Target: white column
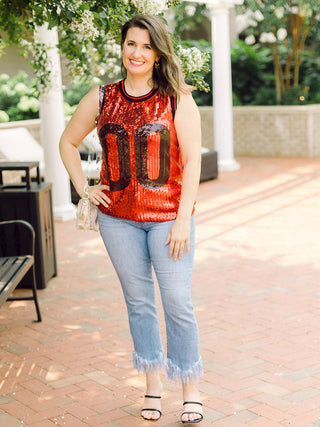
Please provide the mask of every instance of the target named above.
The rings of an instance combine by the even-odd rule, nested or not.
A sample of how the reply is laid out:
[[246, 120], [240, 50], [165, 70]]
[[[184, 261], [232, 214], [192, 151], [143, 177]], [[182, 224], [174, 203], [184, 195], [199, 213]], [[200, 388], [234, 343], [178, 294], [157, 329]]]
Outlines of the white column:
[[65, 221], [75, 217], [75, 208], [71, 201], [70, 183], [68, 175], [61, 160], [59, 153], [59, 141], [62, 133], [65, 127], [65, 120], [63, 106], [63, 99], [60, 56], [57, 48], [58, 40], [57, 28], [49, 29], [46, 24], [37, 29], [35, 37], [42, 43], [48, 46], [48, 66], [51, 72], [50, 77], [51, 79], [49, 88], [45, 94], [41, 96], [40, 103], [40, 111], [41, 127], [40, 129], [42, 145], [44, 149], [45, 167], [45, 180], [53, 183], [53, 210], [55, 219]]
[[210, 12], [212, 29], [213, 76], [213, 95], [214, 135], [214, 143], [215, 149], [218, 153], [218, 166], [219, 170], [230, 171], [237, 170], [240, 166], [234, 158], [233, 139], [233, 121], [232, 98], [231, 67], [230, 34], [229, 9], [233, 6], [232, 2], [217, 1], [214, 4], [207, 2], [207, 6]]

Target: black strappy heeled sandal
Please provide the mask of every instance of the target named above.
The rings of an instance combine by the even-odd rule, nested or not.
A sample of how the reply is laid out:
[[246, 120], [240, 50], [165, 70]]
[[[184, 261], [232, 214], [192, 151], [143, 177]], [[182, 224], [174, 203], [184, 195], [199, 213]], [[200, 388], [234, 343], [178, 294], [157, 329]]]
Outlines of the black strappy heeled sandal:
[[[194, 420], [186, 421], [185, 421], [181, 419], [181, 420], [182, 423], [187, 424], [198, 423], [202, 421], [203, 419], [203, 414], [199, 413], [201, 412], [191, 411], [186, 411], [181, 414], [181, 418], [182, 418], [183, 415], [190, 414], [195, 414], [200, 416], [201, 417]], [[189, 404], [199, 405], [202, 406], [202, 402], [186, 401], [182, 404], [184, 405]]]
[[[142, 418], [148, 421], [155, 421], [159, 420], [162, 414], [162, 413], [159, 409], [151, 408], [144, 408], [141, 410], [141, 414]], [[155, 419], [151, 418], [148, 418], [144, 417], [142, 413], [144, 411], [150, 411], [157, 412], [159, 413], [159, 417]], [[161, 399], [161, 396], [144, 395], [145, 398], [157, 399]]]

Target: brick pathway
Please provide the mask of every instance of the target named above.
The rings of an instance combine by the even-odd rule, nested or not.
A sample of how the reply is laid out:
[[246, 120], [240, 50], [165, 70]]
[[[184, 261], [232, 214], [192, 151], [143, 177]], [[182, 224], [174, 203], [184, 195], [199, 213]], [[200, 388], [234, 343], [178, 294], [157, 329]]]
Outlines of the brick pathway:
[[[205, 375], [200, 384], [206, 421], [200, 424], [231, 427], [244, 425], [263, 427], [320, 425], [320, 267], [320, 159], [266, 159], [240, 158], [241, 170], [230, 173], [221, 173], [218, 180], [201, 184], [197, 204], [197, 247], [193, 286], [193, 297], [200, 328]], [[39, 291], [43, 320], [41, 324], [31, 323], [35, 315], [33, 304], [24, 302], [10, 302], [0, 309], [0, 427], [27, 426], [31, 427], [68, 426], [177, 426], [181, 408], [181, 399], [178, 387], [165, 382], [163, 398], [163, 416], [159, 422], [151, 423], [138, 418], [145, 386], [143, 378], [132, 369], [131, 360], [132, 349], [123, 300], [115, 274], [97, 233], [76, 231], [72, 222], [55, 224], [59, 276], [50, 281], [47, 288]]]

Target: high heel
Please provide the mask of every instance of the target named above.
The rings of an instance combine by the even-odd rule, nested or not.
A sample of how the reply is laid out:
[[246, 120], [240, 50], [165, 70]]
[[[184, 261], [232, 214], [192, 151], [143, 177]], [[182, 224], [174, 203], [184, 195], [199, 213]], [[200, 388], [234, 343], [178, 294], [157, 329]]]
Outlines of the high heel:
[[[198, 423], [202, 421], [203, 419], [203, 414], [199, 413], [201, 412], [191, 411], [186, 411], [181, 414], [181, 422], [185, 424]], [[182, 420], [183, 415], [187, 415], [185, 414], [195, 414], [200, 416], [201, 417], [194, 420], [192, 420], [186, 421]], [[202, 402], [186, 401], [182, 404], [184, 405], [189, 404], [199, 405], [202, 406]]]
[[[155, 421], [159, 420], [162, 414], [162, 413], [159, 409], [151, 408], [143, 408], [141, 411], [141, 416], [146, 420], [151, 421]], [[148, 418], [144, 417], [142, 413], [145, 411], [159, 412], [159, 417], [157, 418]], [[154, 399], [161, 399], [161, 396], [144, 395], [145, 398]]]

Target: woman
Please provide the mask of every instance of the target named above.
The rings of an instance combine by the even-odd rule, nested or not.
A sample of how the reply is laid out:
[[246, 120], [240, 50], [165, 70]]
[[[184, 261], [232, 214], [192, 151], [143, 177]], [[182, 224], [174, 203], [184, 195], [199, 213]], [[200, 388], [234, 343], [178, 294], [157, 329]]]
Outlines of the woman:
[[[161, 415], [160, 401], [162, 386], [158, 368], [165, 367], [168, 378], [181, 381], [184, 402], [181, 423], [197, 423], [203, 419], [198, 384], [199, 377], [203, 374], [199, 345], [199, 334], [190, 295], [190, 287], [194, 248], [194, 204], [199, 181], [201, 154], [201, 138], [199, 112], [190, 93], [191, 89], [184, 81], [178, 60], [174, 53], [171, 40], [162, 21], [158, 18], [150, 15], [137, 15], [123, 26], [121, 35], [123, 81], [101, 87], [95, 87], [83, 98], [63, 134], [60, 143], [61, 156], [77, 192], [82, 196], [87, 181], [82, 171], [78, 149], [79, 144], [96, 125], [103, 152], [103, 162], [101, 172], [101, 183], [87, 188], [90, 200], [97, 205], [100, 232], [111, 260], [119, 277], [127, 306], [130, 329], [134, 344], [133, 361], [136, 368], [146, 374], [146, 393], [141, 414], [145, 420], [158, 420]], [[155, 302], [152, 268], [155, 272], [159, 286], [165, 315], [167, 338], [167, 358], [164, 357]]]

